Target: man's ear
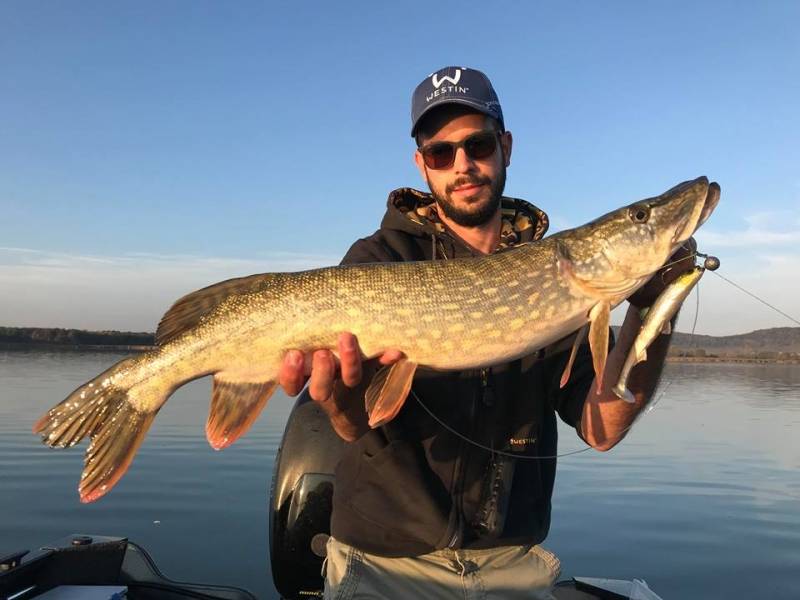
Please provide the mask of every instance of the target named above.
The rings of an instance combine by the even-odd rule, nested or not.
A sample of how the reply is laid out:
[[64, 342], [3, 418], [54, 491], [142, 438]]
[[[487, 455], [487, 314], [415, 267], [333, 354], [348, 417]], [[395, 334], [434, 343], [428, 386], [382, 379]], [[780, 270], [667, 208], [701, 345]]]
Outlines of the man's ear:
[[414, 154], [414, 161], [417, 168], [418, 169], [423, 180], [427, 182], [427, 175], [424, 160], [419, 150], [416, 150]]
[[511, 160], [511, 155], [513, 143], [513, 139], [512, 135], [510, 131], [505, 131], [500, 135], [500, 139], [501, 147], [503, 151], [503, 155], [506, 167], [510, 166]]

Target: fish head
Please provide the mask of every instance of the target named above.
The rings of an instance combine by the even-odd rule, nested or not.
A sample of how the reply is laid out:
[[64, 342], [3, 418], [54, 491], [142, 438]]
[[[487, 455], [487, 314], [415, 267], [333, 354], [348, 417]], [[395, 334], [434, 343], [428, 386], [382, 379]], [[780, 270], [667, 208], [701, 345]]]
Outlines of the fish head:
[[620, 300], [626, 298], [651, 277], [686, 242], [711, 214], [719, 201], [719, 185], [708, 181], [705, 176], [681, 184], [656, 197], [642, 200], [609, 213], [560, 237], [557, 244], [561, 271], [577, 282], [582, 291], [603, 299]]

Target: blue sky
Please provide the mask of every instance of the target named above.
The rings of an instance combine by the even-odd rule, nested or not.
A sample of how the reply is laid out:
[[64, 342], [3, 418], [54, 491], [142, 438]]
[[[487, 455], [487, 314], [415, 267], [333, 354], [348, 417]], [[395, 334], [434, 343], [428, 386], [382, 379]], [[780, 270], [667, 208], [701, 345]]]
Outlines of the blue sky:
[[[74, 2], [6, 1], [0, 9], [0, 324], [150, 330], [174, 298], [220, 279], [272, 270], [293, 270], [336, 263], [352, 241], [377, 229], [388, 192], [397, 186], [423, 186], [411, 160], [409, 101], [414, 86], [431, 71], [449, 64], [485, 70], [497, 89], [515, 145], [505, 193], [527, 199], [550, 212], [554, 231], [582, 223], [623, 204], [658, 193], [680, 181], [705, 174], [722, 184], [722, 202], [699, 236], [701, 249], [722, 258], [722, 273], [796, 316], [800, 315], [800, 55], [800, 2], [681, 2], [335, 3], [197, 2]], [[792, 324], [714, 277], [704, 277], [698, 332], [722, 334]], [[691, 314], [678, 329], [691, 327]]]

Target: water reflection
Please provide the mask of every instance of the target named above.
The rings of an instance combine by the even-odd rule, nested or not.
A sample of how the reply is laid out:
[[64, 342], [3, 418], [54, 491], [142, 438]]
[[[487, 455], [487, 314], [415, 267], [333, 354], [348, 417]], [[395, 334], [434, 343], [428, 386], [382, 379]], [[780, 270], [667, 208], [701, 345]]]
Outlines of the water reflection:
[[[736, 364], [714, 363], [674, 363], [668, 365], [665, 371], [665, 377], [686, 384], [693, 389], [699, 384], [703, 389], [716, 390], [720, 392], [733, 393], [737, 399], [757, 408], [785, 408], [800, 410], [800, 364]], [[694, 401], [690, 396], [687, 400]]]
[[176, 579], [199, 580], [248, 587], [260, 598], [276, 598], [267, 564], [267, 495], [275, 454], [292, 401], [277, 392], [247, 436], [223, 452], [214, 452], [207, 443], [204, 430], [210, 398], [210, 380], [200, 380], [183, 387], [164, 405], [127, 474], [107, 497], [90, 505], [79, 504], [76, 488], [82, 467], [84, 444], [64, 451], [45, 448], [31, 431], [34, 421], [78, 386], [123, 357], [125, 353], [79, 352], [0, 351], [0, 502], [0, 555], [19, 548], [37, 546], [76, 531], [126, 536], [148, 548], [164, 572]]
[[[664, 598], [764, 597], [762, 583], [769, 578], [769, 598], [800, 598], [800, 553], [800, 412], [800, 365], [669, 364], [665, 372], [666, 391], [654, 409], [637, 422], [625, 441], [609, 453], [586, 452], [559, 460], [552, 529], [547, 544], [561, 556], [565, 574], [645, 579]], [[249, 434], [224, 452], [213, 452], [205, 441], [204, 428], [210, 399], [210, 381], [201, 379], [184, 387], [163, 407], [128, 474], [110, 494], [93, 505], [79, 505], [76, 492], [84, 448], [56, 451], [44, 448], [30, 431], [33, 421], [72, 390], [125, 355], [121, 353], [40, 352], [0, 352], [0, 554], [76, 532], [126, 535], [149, 548], [168, 575], [181, 579], [199, 579], [247, 587], [263, 598], [276, 598], [267, 563], [267, 496], [274, 456], [292, 401], [277, 393]], [[560, 452], [582, 447], [571, 430], [562, 429]], [[761, 573], [761, 578], [742, 578], [740, 573]]]

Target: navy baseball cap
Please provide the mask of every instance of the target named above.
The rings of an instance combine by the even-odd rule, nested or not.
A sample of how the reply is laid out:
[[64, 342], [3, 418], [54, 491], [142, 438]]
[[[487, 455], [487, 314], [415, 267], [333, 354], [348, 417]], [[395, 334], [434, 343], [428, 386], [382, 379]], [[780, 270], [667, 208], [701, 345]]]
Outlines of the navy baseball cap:
[[416, 88], [412, 96], [412, 106], [411, 113], [412, 123], [411, 136], [415, 137], [417, 127], [423, 116], [435, 107], [450, 103], [465, 105], [498, 120], [502, 128], [505, 129], [502, 111], [497, 95], [486, 75], [479, 70], [453, 66], [440, 69], [426, 77]]

